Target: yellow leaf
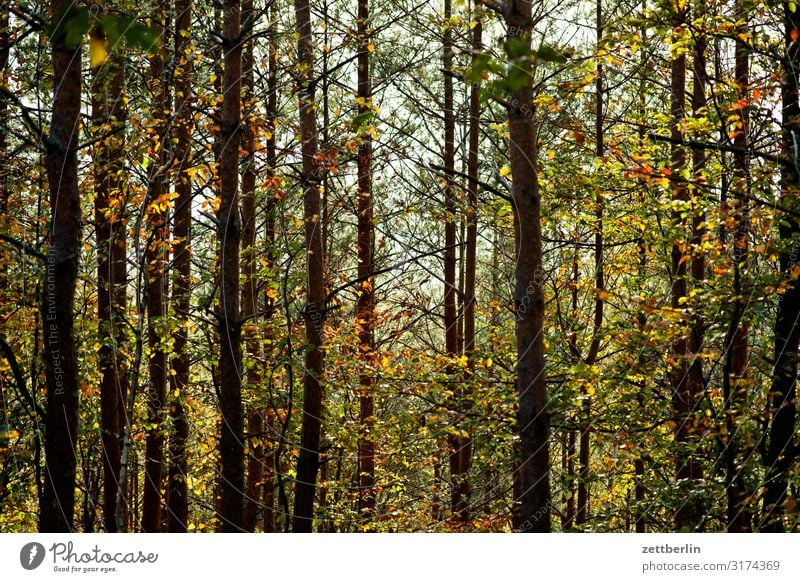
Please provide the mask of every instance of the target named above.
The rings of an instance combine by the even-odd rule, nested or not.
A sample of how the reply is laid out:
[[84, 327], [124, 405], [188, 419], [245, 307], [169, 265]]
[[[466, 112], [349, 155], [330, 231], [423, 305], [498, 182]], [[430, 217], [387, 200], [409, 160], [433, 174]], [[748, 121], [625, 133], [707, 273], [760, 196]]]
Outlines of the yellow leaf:
[[90, 41], [89, 49], [90, 65], [93, 69], [104, 63], [107, 57], [106, 40], [101, 38], [92, 37]]
[[510, 168], [507, 166], [503, 166], [499, 171], [500, 176], [504, 177], [509, 175], [511, 172]]
[[367, 47], [368, 52], [372, 52], [375, 50], [375, 46], [373, 43], [369, 43]]
[[486, 366], [487, 368], [491, 368], [493, 364], [493, 362], [492, 358], [488, 358], [486, 361]]

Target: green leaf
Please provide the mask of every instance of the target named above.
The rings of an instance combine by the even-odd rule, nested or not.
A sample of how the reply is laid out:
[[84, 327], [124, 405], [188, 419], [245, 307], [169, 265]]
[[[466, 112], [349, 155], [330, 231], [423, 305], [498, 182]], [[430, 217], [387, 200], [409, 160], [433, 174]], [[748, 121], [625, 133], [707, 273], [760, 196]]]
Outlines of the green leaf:
[[54, 45], [61, 44], [70, 48], [74, 48], [80, 45], [89, 30], [89, 12], [87, 8], [70, 5], [59, 16], [56, 20], [50, 34], [51, 41]]
[[109, 46], [113, 51], [121, 41], [130, 46], [135, 47], [145, 51], [153, 51], [160, 47], [160, 35], [158, 30], [143, 25], [130, 16], [122, 15], [114, 15], [101, 18], [100, 25], [108, 40]]
[[541, 44], [536, 52], [536, 56], [537, 60], [546, 62], [565, 63], [567, 59], [564, 53], [550, 46], [543, 44]]
[[789, 10], [793, 13], [795, 13], [797, 8], [796, 3], [794, 2], [789, 2], [788, 5]]
[[530, 47], [528, 39], [523, 37], [523, 38], [514, 37], [506, 40], [505, 47], [506, 54], [512, 59], [520, 58], [530, 54]]
[[500, 83], [505, 90], [512, 93], [525, 86], [529, 82], [530, 77], [527, 71], [512, 64], [509, 67], [507, 76]]

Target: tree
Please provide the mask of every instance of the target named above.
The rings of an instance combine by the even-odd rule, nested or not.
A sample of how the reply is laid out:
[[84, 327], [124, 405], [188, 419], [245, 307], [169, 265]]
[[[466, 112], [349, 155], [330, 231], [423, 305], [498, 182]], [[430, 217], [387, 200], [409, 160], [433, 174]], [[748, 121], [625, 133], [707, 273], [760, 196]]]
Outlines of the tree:
[[242, 45], [241, 28], [241, 0], [226, 0], [223, 5], [223, 31], [222, 38], [224, 54], [223, 97], [220, 125], [221, 147], [219, 159], [220, 201], [217, 213], [218, 228], [220, 309], [217, 315], [220, 346], [219, 365], [220, 389], [219, 399], [222, 422], [219, 449], [222, 466], [221, 475], [220, 530], [224, 532], [242, 531], [244, 476], [243, 420], [241, 387], [242, 381], [242, 365], [240, 295], [239, 283], [241, 227], [239, 213], [239, 166], [241, 135]]
[[310, 5], [308, 0], [294, 0], [297, 36], [297, 49], [299, 113], [302, 164], [300, 181], [304, 195], [304, 209], [306, 265], [306, 303], [304, 314], [306, 335], [305, 364], [303, 379], [303, 413], [299, 456], [297, 463], [294, 510], [292, 530], [299, 533], [312, 531], [314, 512], [314, 496], [318, 471], [322, 412], [324, 359], [323, 348], [324, 339], [323, 330], [325, 316], [324, 261], [321, 226], [320, 179], [322, 170], [317, 161], [317, 127], [315, 99], [314, 59]]
[[521, 532], [550, 532], [550, 490], [549, 421], [545, 376], [543, 271], [541, 245], [541, 199], [538, 180], [535, 112], [533, 102], [531, 43], [532, 19], [532, 2], [528, 0], [513, 0], [504, 15], [507, 28], [507, 43], [513, 66], [519, 68], [525, 77], [523, 83], [508, 96], [506, 105], [509, 125], [510, 167], [513, 178], [512, 190], [515, 240], [515, 272], [514, 303], [516, 318], [516, 388], [518, 396], [517, 420], [520, 439], [521, 464], [519, 470], [521, 477]]
[[[467, 358], [467, 383], [471, 382], [475, 373], [476, 337], [476, 315], [477, 297], [476, 288], [479, 194], [479, 170], [481, 118], [481, 87], [479, 82], [474, 82], [470, 88], [469, 103], [467, 178], [467, 203], [464, 216], [466, 223], [464, 257], [464, 305], [463, 320], [464, 338], [463, 353]], [[470, 487], [468, 477], [472, 462], [472, 452], [473, 444], [470, 437], [460, 436], [453, 445], [457, 456], [450, 469], [455, 468], [453, 511], [462, 521], [468, 521], [469, 515]], [[472, 55], [471, 66], [476, 67], [482, 48], [483, 23], [480, 3], [472, 15], [473, 20], [471, 44]]]
[[[245, 346], [249, 361], [246, 367], [246, 384], [251, 391], [257, 392], [262, 383], [263, 362], [258, 332], [260, 328], [256, 322], [261, 318], [259, 296], [259, 258], [256, 243], [256, 230], [258, 221], [256, 187], [257, 174], [255, 150], [256, 138], [256, 120], [245, 118], [242, 139], [243, 154], [246, 158], [242, 175], [242, 202], [241, 206], [242, 224], [242, 278], [244, 282], [242, 292], [242, 320], [248, 322]], [[263, 486], [264, 447], [262, 443], [264, 434], [263, 411], [256, 405], [251, 407], [247, 415], [247, 429], [250, 438], [243, 519], [243, 528], [249, 532], [254, 532]], [[243, 99], [247, 111], [251, 112], [255, 109], [254, 88], [254, 43], [253, 35], [255, 15], [252, 0], [245, 0], [242, 5], [242, 34], [251, 40], [245, 44], [243, 55]]]
[[[603, 322], [605, 285], [603, 229], [603, 214], [604, 202], [602, 189], [598, 189], [595, 200], [595, 210], [596, 224], [594, 238], [595, 296], [592, 338], [584, 361], [587, 366], [594, 366], [598, 358], [601, 338], [600, 334]], [[591, 449], [591, 395], [583, 393], [583, 413], [580, 431], [579, 448], [579, 472], [576, 523], [580, 525], [587, 521], [589, 510], [589, 491], [588, 484], [590, 473]], [[600, 161], [605, 155], [604, 77], [602, 61], [598, 58], [595, 82], [595, 154]], [[596, 22], [597, 52], [600, 53], [603, 39], [604, 18], [602, 8], [602, 0], [596, 2]]]
[[[445, 0], [444, 9], [443, 41], [442, 45], [443, 53], [442, 59], [444, 72], [443, 83], [443, 114], [444, 136], [443, 161], [444, 181], [444, 315], [445, 357], [451, 362], [448, 366], [448, 376], [454, 380], [457, 367], [452, 364], [459, 354], [458, 314], [457, 307], [458, 288], [456, 277], [457, 265], [456, 250], [457, 224], [457, 186], [455, 180], [455, 121], [453, 80], [452, 76], [454, 51], [452, 36], [452, 4], [450, 0]], [[452, 481], [451, 508], [454, 518], [463, 521], [468, 519], [469, 485], [465, 469], [462, 465], [463, 447], [468, 445], [458, 435], [448, 435], [450, 477]]]
[[[778, 300], [774, 329], [774, 364], [772, 381], [768, 397], [770, 416], [769, 432], [765, 460], [765, 490], [763, 499], [764, 513], [760, 527], [761, 531], [779, 532], [784, 530], [783, 516], [787, 499], [787, 473], [797, 457], [797, 452], [793, 442], [796, 418], [796, 380], [798, 365], [798, 347], [800, 343], [800, 327], [797, 323], [800, 312], [800, 283], [794, 270], [799, 252], [788, 245], [797, 245], [796, 238], [800, 229], [796, 217], [785, 215], [779, 226], [780, 239], [788, 246], [779, 254], [780, 270], [785, 276], [782, 293]], [[798, 121], [800, 117], [800, 83], [797, 72], [800, 64], [800, 47], [794, 40], [800, 27], [800, 14], [785, 2], [783, 18], [786, 51], [781, 80], [782, 121], [781, 130], [781, 143], [783, 159], [780, 176], [780, 194], [784, 207], [790, 209], [797, 208], [797, 190], [800, 178], [792, 161], [796, 150]]]
[[[371, 519], [375, 509], [375, 450], [376, 446], [374, 434], [375, 420], [375, 400], [373, 392], [374, 379], [371, 370], [374, 366], [374, 334], [375, 320], [373, 222], [374, 218], [372, 194], [372, 138], [369, 130], [362, 130], [360, 134], [357, 155], [358, 202], [357, 207], [357, 242], [358, 278], [361, 282], [357, 302], [357, 323], [360, 359], [363, 363], [363, 370], [359, 377], [361, 391], [359, 398], [361, 432], [358, 446], [359, 472], [359, 514], [365, 520]], [[357, 108], [357, 114], [360, 118], [369, 119], [373, 112], [370, 72], [370, 56], [372, 39], [369, 0], [359, 0], [357, 10]]]
[[45, 367], [47, 386], [47, 413], [45, 447], [46, 460], [45, 483], [38, 527], [43, 532], [68, 532], [73, 530], [76, 465], [75, 443], [78, 407], [78, 365], [74, 333], [74, 298], [80, 258], [81, 212], [77, 154], [80, 120], [82, 74], [81, 69], [81, 38], [75, 39], [63, 24], [70, 5], [62, 0], [51, 0], [50, 9], [54, 32], [51, 38], [54, 82], [52, 114], [45, 161], [50, 193], [51, 220], [49, 249], [46, 262], [42, 314]]
[[126, 111], [124, 99], [125, 67], [115, 56], [96, 68], [93, 80], [92, 116], [98, 141], [95, 146], [93, 154], [95, 181], [95, 216], [98, 259], [97, 263], [99, 339], [99, 367], [101, 376], [100, 395], [103, 454], [103, 505], [104, 525], [106, 532], [117, 532], [120, 526], [116, 522], [117, 509], [116, 505], [121, 456], [122, 434], [128, 391], [127, 363], [121, 349], [127, 342], [123, 317], [127, 310], [127, 231], [125, 174], [119, 170], [125, 166], [125, 125]]
[[188, 525], [187, 446], [189, 427], [184, 405], [185, 395], [189, 388], [190, 360], [188, 341], [188, 331], [191, 300], [192, 185], [192, 152], [191, 139], [193, 128], [192, 106], [193, 102], [193, 67], [189, 43], [191, 31], [192, 0], [175, 0], [175, 28], [174, 57], [176, 62], [175, 77], [176, 144], [175, 157], [177, 166], [175, 182], [175, 208], [173, 218], [173, 280], [172, 295], [175, 324], [173, 351], [171, 385], [173, 396], [169, 409], [173, 430], [169, 442], [169, 461], [167, 494], [168, 522], [169, 532], [184, 533]]
[[[679, 500], [679, 506], [675, 512], [675, 523], [678, 530], [693, 529], [701, 522], [703, 509], [692, 484], [702, 478], [702, 466], [694, 456], [692, 443], [699, 400], [702, 396], [703, 387], [695, 384], [696, 375], [690, 375], [687, 363], [691, 358], [687, 338], [681, 334], [674, 340], [674, 354], [670, 374], [672, 389], [672, 398], [676, 421], [675, 438], [679, 448], [676, 459], [675, 476], [681, 487], [685, 487], [688, 498]], [[677, 203], [688, 202], [688, 186], [682, 175], [686, 164], [686, 148], [681, 144], [684, 134], [683, 125], [686, 114], [686, 53], [677, 50], [671, 61], [671, 89], [670, 98], [672, 122], [671, 136], [673, 140], [671, 148], [670, 167], [672, 198]], [[684, 245], [680, 239], [671, 245], [671, 264], [670, 271], [672, 308], [680, 311], [688, 295], [688, 285], [687, 258]], [[673, 33], [673, 42], [677, 43], [686, 33], [688, 5], [675, 5], [672, 13]], [[676, 228], [683, 229], [683, 221], [680, 212], [676, 210], [672, 218]]]
[[[163, 341], [168, 299], [168, 279], [166, 271], [169, 260], [169, 227], [168, 223], [169, 191], [168, 167], [171, 163], [170, 140], [170, 122], [172, 114], [170, 87], [166, 75], [164, 54], [158, 49], [150, 58], [150, 80], [153, 97], [154, 123], [154, 137], [152, 147], [152, 169], [148, 181], [147, 202], [147, 221], [149, 237], [146, 243], [145, 257], [148, 283], [146, 292], [147, 320], [147, 339], [149, 348], [147, 400], [148, 412], [148, 428], [145, 457], [145, 479], [143, 487], [143, 510], [141, 527], [144, 532], [157, 532], [161, 530], [164, 443], [165, 439], [163, 422], [168, 371], [167, 349]], [[161, 0], [152, 21], [159, 31], [164, 47], [169, 24], [169, 8], [165, 0]]]
[[[745, 532], [751, 529], [749, 511], [746, 506], [748, 493], [745, 488], [740, 470], [737, 466], [737, 434], [740, 412], [746, 405], [748, 388], [748, 342], [749, 324], [744, 313], [747, 306], [744, 300], [747, 263], [750, 213], [749, 206], [750, 174], [748, 148], [750, 131], [747, 106], [737, 109], [738, 114], [733, 141], [735, 151], [733, 155], [733, 197], [727, 210], [734, 219], [734, 227], [732, 231], [734, 286], [735, 296], [728, 335], [730, 348], [726, 352], [723, 386], [724, 390], [727, 440], [725, 444], [727, 515], [727, 530], [733, 532]], [[735, 58], [734, 73], [737, 103], [744, 103], [748, 100], [749, 84], [749, 47], [741, 38], [737, 38], [735, 45]], [[737, 3], [739, 15], [744, 16], [744, 7]], [[702, 57], [696, 47], [696, 59]]]

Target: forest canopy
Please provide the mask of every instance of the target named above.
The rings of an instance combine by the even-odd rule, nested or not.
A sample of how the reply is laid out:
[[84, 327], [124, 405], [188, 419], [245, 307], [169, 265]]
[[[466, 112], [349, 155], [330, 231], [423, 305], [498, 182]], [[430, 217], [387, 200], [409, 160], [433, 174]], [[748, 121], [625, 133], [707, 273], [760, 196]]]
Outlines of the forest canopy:
[[796, 389], [800, 337], [800, 10], [795, 2], [736, 0], [187, 0], [11, 0], [0, 5], [0, 532], [88, 532], [739, 532], [800, 530]]

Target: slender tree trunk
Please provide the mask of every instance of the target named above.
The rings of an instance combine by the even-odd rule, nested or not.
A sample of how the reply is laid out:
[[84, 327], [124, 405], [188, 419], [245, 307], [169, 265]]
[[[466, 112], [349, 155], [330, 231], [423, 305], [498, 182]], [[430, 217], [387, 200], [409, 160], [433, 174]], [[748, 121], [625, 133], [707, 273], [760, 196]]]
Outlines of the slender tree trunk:
[[[738, 117], [737, 126], [734, 130], [734, 145], [737, 149], [733, 156], [733, 187], [736, 193], [727, 210], [734, 217], [733, 248], [734, 292], [735, 296], [728, 337], [726, 356], [723, 372], [723, 389], [726, 429], [724, 455], [726, 470], [725, 480], [727, 503], [727, 530], [731, 532], [745, 532], [751, 530], [750, 516], [746, 506], [746, 493], [737, 463], [738, 446], [736, 436], [740, 412], [747, 406], [748, 323], [745, 319], [746, 302], [744, 297], [743, 278], [747, 258], [749, 229], [749, 161], [747, 151], [749, 144], [749, 132], [748, 107], [737, 109]], [[749, 99], [749, 49], [745, 42], [737, 38], [734, 76], [737, 89], [737, 99]], [[745, 17], [742, 6], [737, 6], [739, 18]]]
[[103, 473], [103, 517], [105, 532], [117, 532], [120, 527], [116, 520], [116, 504], [121, 457], [122, 434], [128, 390], [127, 364], [120, 349], [125, 343], [124, 322], [119, 316], [126, 313], [127, 301], [127, 220], [124, 203], [126, 196], [123, 170], [125, 166], [124, 129], [127, 114], [124, 102], [125, 69], [117, 59], [113, 57], [96, 70], [93, 83], [92, 118], [97, 132], [113, 132], [96, 143], [93, 154], [95, 186], [95, 216], [97, 247], [97, 262], [98, 312], [100, 343], [99, 358]]
[[[682, 493], [679, 507], [675, 511], [674, 517], [677, 530], [692, 530], [700, 524], [704, 513], [699, 496], [694, 492], [697, 481], [702, 478], [702, 466], [695, 457], [693, 441], [696, 408], [702, 395], [690, 381], [688, 372], [689, 344], [686, 337], [680, 336], [673, 342], [670, 378], [672, 386], [672, 401], [676, 420], [675, 439], [678, 448], [676, 460], [675, 476]], [[676, 144], [683, 140], [683, 124], [685, 117], [686, 91], [686, 53], [676, 52], [671, 63], [671, 94], [672, 138], [676, 143], [672, 147], [671, 155], [672, 197], [674, 201], [685, 203], [689, 201], [687, 182], [681, 175], [686, 165], [686, 152], [684, 147]], [[671, 259], [672, 309], [681, 310], [688, 295], [687, 258], [685, 246], [679, 241], [671, 244]], [[673, 42], [677, 42], [686, 33], [687, 11], [685, 4], [673, 13]], [[682, 228], [683, 220], [678, 210], [672, 215], [676, 228]]]
[[302, 164], [301, 182], [304, 190], [304, 210], [307, 271], [307, 303], [305, 311], [306, 340], [303, 411], [300, 450], [297, 466], [293, 523], [293, 532], [311, 532], [313, 523], [315, 490], [318, 471], [323, 392], [324, 355], [323, 350], [323, 330], [325, 314], [324, 261], [321, 230], [320, 171], [316, 160], [317, 148], [317, 123], [315, 115], [313, 41], [309, 0], [294, 0], [298, 41], [298, 65], [303, 68], [298, 74], [299, 80], [300, 124]]
[[[362, 362], [360, 403], [360, 430], [358, 450], [359, 474], [359, 517], [366, 521], [371, 519], [375, 510], [375, 443], [374, 434], [375, 406], [373, 387], [372, 365], [374, 345], [374, 321], [375, 301], [373, 289], [374, 284], [373, 231], [372, 164], [372, 139], [369, 131], [362, 131], [359, 137], [357, 168], [358, 178], [357, 235], [358, 277], [361, 281], [357, 303], [357, 324], [359, 347], [359, 356]], [[359, 0], [357, 18], [358, 66], [357, 113], [366, 117], [372, 110], [369, 46], [371, 39], [369, 0]]]
[[220, 348], [220, 403], [222, 423], [219, 451], [222, 465], [221, 472], [220, 530], [224, 532], [242, 531], [244, 475], [243, 419], [241, 386], [242, 382], [242, 362], [240, 300], [240, 284], [239, 280], [241, 227], [239, 216], [239, 162], [242, 131], [241, 122], [242, 61], [241, 0], [226, 0], [223, 5], [223, 48], [224, 52], [223, 97], [221, 120], [220, 183], [220, 204], [217, 214], [218, 223], [220, 308], [218, 313]]
[[[10, 3], [6, 3], [0, 10], [0, 86], [6, 87], [10, 78], [11, 72], [9, 65], [9, 59], [11, 46], [10, 29]], [[10, 221], [8, 215], [10, 192], [9, 185], [10, 169], [6, 163], [0, 163], [0, 232], [8, 232]], [[9, 101], [5, 93], [0, 92], [0, 160], [8, 160], [8, 150], [7, 129], [9, 125]], [[8, 263], [4, 253], [0, 257], [0, 286], [4, 294], [8, 293]], [[0, 315], [4, 320], [7, 313], [8, 305], [7, 297], [4, 296], [0, 302]], [[5, 424], [6, 420], [4, 414], [0, 419], [0, 424]], [[0, 405], [5, 407], [5, 399]]]
[[562, 515], [561, 525], [563, 531], [571, 531], [574, 525], [576, 512], [575, 509], [575, 489], [573, 484], [575, 480], [575, 469], [574, 462], [576, 446], [576, 434], [574, 430], [567, 430], [562, 435], [562, 471], [566, 479], [567, 485], [563, 493], [563, 499], [564, 511]]
[[[45, 480], [39, 525], [41, 532], [68, 532], [73, 530], [76, 468], [75, 444], [78, 407], [78, 365], [73, 327], [74, 297], [80, 259], [81, 217], [77, 150], [79, 139], [82, 77], [80, 45], [67, 46], [65, 30], [58, 29], [51, 39], [54, 83], [54, 94], [50, 132], [47, 140], [45, 161], [50, 193], [51, 215], [50, 246], [46, 262], [42, 313], [47, 401]], [[51, 20], [56, 26], [68, 4], [62, 0], [51, 0]]]
[[[444, 203], [445, 222], [444, 227], [445, 240], [444, 261], [444, 302], [445, 356], [452, 361], [459, 356], [459, 344], [457, 298], [458, 293], [456, 244], [457, 236], [457, 213], [456, 202], [457, 188], [455, 182], [455, 120], [453, 79], [452, 75], [454, 51], [452, 36], [452, 0], [444, 0], [443, 60], [444, 108], [443, 114], [444, 128], [444, 140], [443, 163], [445, 170]], [[449, 464], [451, 483], [451, 510], [454, 520], [463, 522], [469, 519], [469, 486], [467, 472], [462, 462], [465, 455], [463, 449], [469, 441], [456, 434], [449, 434], [447, 441], [449, 452]], [[451, 363], [448, 367], [448, 377], [454, 380], [457, 368]], [[455, 407], [459, 408], [461, 403], [455, 401]], [[455, 429], [459, 430], [457, 421]]]
[[[798, 370], [798, 346], [800, 342], [800, 280], [792, 274], [798, 263], [799, 248], [783, 250], [779, 258], [781, 270], [785, 277], [784, 290], [778, 301], [774, 332], [775, 353], [773, 377], [768, 397], [771, 414], [765, 464], [764, 514], [760, 527], [761, 531], [782, 532], [786, 528], [783, 521], [787, 496], [788, 473], [797, 458], [797, 449], [793, 442], [796, 418], [796, 378]], [[794, 210], [798, 209], [798, 190], [800, 178], [793, 160], [797, 158], [797, 145], [800, 141], [800, 96], [798, 78], [800, 67], [800, 45], [792, 38], [800, 28], [800, 11], [790, 9], [789, 4], [784, 2], [784, 28], [786, 52], [781, 88], [782, 102], [782, 141], [783, 155], [788, 161], [781, 166], [781, 205]], [[797, 218], [786, 214], [780, 223], [779, 232], [781, 241], [787, 243], [795, 238], [800, 230]]]
[[[481, 118], [480, 84], [476, 82], [470, 87], [467, 168], [467, 203], [463, 219], [466, 223], [464, 235], [463, 286], [463, 353], [467, 358], [466, 381], [468, 385], [474, 373], [476, 342], [476, 307], [477, 303], [476, 288], [478, 213], [480, 124]], [[470, 518], [471, 485], [469, 479], [469, 473], [471, 469], [473, 444], [471, 435], [462, 434], [454, 438], [456, 459], [451, 468], [455, 466], [457, 472], [452, 477], [456, 495], [453, 500], [453, 512], [460, 521], [467, 522]], [[472, 32], [471, 46], [472, 50], [472, 63], [476, 63], [482, 47], [482, 18], [476, 15]], [[464, 394], [464, 406], [468, 406], [471, 398], [469, 387]]]
[[264, 447], [262, 443], [264, 428], [263, 418], [260, 410], [252, 410], [248, 415], [248, 434], [258, 436], [250, 437], [249, 451], [247, 461], [247, 478], [245, 492], [245, 501], [243, 513], [243, 529], [248, 532], [254, 532], [256, 526], [263, 488], [264, 460]]
[[[263, 361], [259, 338], [260, 333], [264, 328], [257, 323], [259, 317], [259, 279], [258, 275], [259, 257], [256, 245], [256, 232], [257, 210], [255, 152], [256, 138], [253, 121], [246, 117], [243, 124], [242, 149], [246, 157], [242, 174], [242, 262], [241, 266], [243, 279], [242, 300], [242, 319], [247, 321], [245, 345], [249, 362], [246, 368], [246, 385], [255, 395], [262, 382]], [[243, 525], [247, 532], [255, 531], [262, 490], [264, 422], [260, 407], [255, 403], [248, 414], [248, 429], [249, 437]], [[244, 47], [242, 60], [243, 78], [243, 99], [246, 111], [250, 113], [254, 107], [254, 40], [250, 40]], [[242, 5], [242, 30], [245, 39], [252, 34], [254, 22], [253, 0], [243, 0]]]
[[[156, 140], [153, 146], [153, 160], [149, 183], [147, 217], [149, 238], [146, 253], [148, 285], [147, 294], [147, 333], [150, 356], [148, 361], [149, 379], [147, 391], [147, 429], [143, 494], [143, 510], [141, 527], [143, 532], [160, 532], [162, 499], [164, 433], [163, 418], [168, 366], [166, 349], [163, 344], [167, 296], [167, 279], [165, 271], [168, 260], [168, 192], [169, 186], [166, 167], [169, 162], [170, 121], [171, 113], [169, 85], [165, 76], [165, 64], [163, 55], [157, 51], [150, 59], [150, 70]], [[165, 45], [169, 8], [165, 0], [160, 0], [153, 22], [160, 29], [162, 40]]]
[[[265, 448], [264, 455], [264, 469], [262, 482], [263, 488], [263, 523], [262, 528], [264, 533], [273, 533], [276, 531], [275, 516], [275, 473], [274, 456], [273, 451]], [[273, 434], [275, 428], [274, 416], [270, 408], [266, 414], [266, 423], [265, 428], [268, 434]]]
[[[273, 185], [276, 178], [277, 154], [276, 136], [278, 109], [278, 62], [276, 37], [274, 35], [269, 38], [268, 49], [267, 94], [266, 113], [268, 135], [266, 137], [266, 170], [267, 178]], [[275, 452], [277, 448], [274, 444], [264, 449], [263, 502], [263, 532], [268, 533], [276, 532], [275, 511]], [[268, 194], [266, 213], [266, 231], [267, 255], [270, 267], [275, 269], [277, 236], [276, 227], [277, 197], [271, 190]], [[273, 332], [272, 318], [276, 308], [275, 302], [269, 295], [267, 286], [264, 302], [266, 307], [265, 319], [268, 335]], [[265, 411], [266, 427], [267, 434], [271, 439], [276, 433], [276, 425], [275, 412], [271, 401]], [[273, 343], [269, 343], [266, 348], [265, 361], [265, 369], [269, 368]], [[276, 9], [273, 4], [270, 8], [270, 24], [274, 27]]]
[[[696, 118], [704, 115], [703, 109], [707, 106], [706, 91], [708, 80], [706, 61], [706, 38], [703, 31], [696, 31], [693, 58], [692, 111]], [[703, 349], [705, 325], [701, 314], [697, 311], [693, 316], [689, 341], [690, 360], [687, 379], [692, 393], [700, 394], [705, 390], [701, 354]], [[691, 269], [692, 281], [698, 288], [702, 287], [705, 278], [706, 262], [705, 253], [702, 249], [702, 244], [706, 231], [706, 217], [703, 205], [699, 204], [693, 210], [692, 234], [690, 244], [692, 250]], [[698, 186], [704, 184], [706, 179], [705, 174], [707, 155], [705, 151], [696, 148], [692, 155], [692, 174], [694, 178], [691, 188], [692, 199], [701, 200], [702, 192]], [[705, 0], [699, 0], [696, 8], [697, 14], [702, 14], [706, 11]]]
[[[536, 126], [531, 76], [528, 81], [508, 97], [507, 104], [510, 136], [512, 191], [514, 214], [516, 266], [514, 300], [516, 315], [516, 324], [518, 419], [521, 459], [521, 532], [549, 532], [551, 504], [550, 488], [549, 421], [545, 375], [545, 354], [543, 332], [544, 307], [541, 226], [541, 201], [538, 182]], [[509, 39], [519, 39], [530, 48], [532, 23], [532, 6], [530, 0], [514, 0], [509, 2], [505, 17]], [[528, 50], [516, 64], [526, 73], [530, 73], [531, 61]]]
[[[646, 492], [644, 481], [645, 477], [644, 446], [639, 446], [634, 463], [634, 469], [635, 529], [636, 533], [645, 533], [647, 526], [647, 512], [644, 508], [644, 503]], [[641, 281], [645, 280], [647, 267], [647, 245], [642, 233], [637, 242], [638, 250], [638, 274]], [[638, 103], [640, 119], [646, 118], [647, 112], [644, 76], [639, 85]], [[644, 310], [637, 311], [637, 325], [640, 336], [644, 341], [647, 326], [647, 316]], [[645, 207], [645, 196], [646, 188], [644, 179], [640, 177], [638, 201], [641, 207]], [[642, 124], [638, 131], [639, 148], [644, 148], [646, 140], [645, 128]], [[636, 394], [636, 399], [640, 413], [644, 407], [644, 391], [641, 387]], [[644, 350], [640, 348], [638, 359], [639, 364], [643, 369], [647, 362]], [[642, 70], [646, 70], [648, 63], [646, 53], [643, 52], [640, 64]], [[646, 30], [643, 25], [641, 32], [642, 40], [647, 41]], [[644, 12], [647, 4], [646, 0], [642, 0], [641, 7]]]
[[[596, 221], [594, 247], [595, 271], [595, 298], [593, 332], [591, 342], [584, 362], [589, 366], [593, 366], [599, 354], [600, 342], [600, 332], [603, 324], [604, 310], [603, 294], [605, 287], [604, 264], [603, 221], [604, 204], [603, 193], [599, 188], [596, 193], [595, 206]], [[578, 503], [575, 522], [579, 525], [586, 523], [589, 514], [590, 500], [589, 484], [590, 476], [591, 444], [591, 396], [587, 393], [583, 393], [579, 447]], [[596, 88], [595, 117], [595, 155], [601, 160], [605, 154], [604, 111], [604, 79], [602, 63], [598, 57], [595, 84]], [[603, 23], [602, 0], [596, 2], [596, 23], [597, 49], [599, 53], [603, 37]]]
[[192, 179], [189, 170], [192, 165], [191, 137], [193, 130], [192, 112], [193, 96], [192, 76], [193, 72], [192, 60], [185, 53], [188, 47], [191, 28], [192, 0], [175, 0], [175, 55], [176, 63], [175, 76], [176, 118], [175, 123], [176, 145], [175, 157], [177, 165], [175, 188], [176, 195], [173, 230], [173, 285], [172, 294], [175, 325], [173, 349], [171, 385], [173, 396], [169, 410], [173, 430], [169, 443], [168, 508], [168, 531], [176, 533], [186, 533], [188, 524], [188, 492], [186, 480], [188, 475], [187, 448], [189, 428], [184, 406], [185, 396], [189, 386], [190, 363], [188, 348], [188, 329], [191, 304], [191, 241]]
[[[9, 13], [11, 5], [5, 4], [0, 10], [0, 87], [7, 87], [10, 76], [9, 59], [11, 46], [9, 29], [10, 21]], [[10, 194], [9, 184], [10, 168], [6, 163], [0, 163], [0, 232], [4, 233], [8, 231], [11, 222], [8, 215]], [[0, 320], [6, 321], [12, 307], [9, 295], [9, 262], [5, 253], [0, 253]], [[5, 93], [0, 92], [0, 160], [8, 160], [8, 150], [7, 129], [9, 125], [9, 103]], [[0, 382], [0, 451], [5, 452], [8, 443], [6, 439], [10, 432], [6, 395], [4, 391], [3, 382]], [[3, 512], [7, 488], [5, 481], [0, 481], [0, 513]], [[0, 330], [0, 340], [5, 341], [5, 332]], [[36, 457], [34, 466], [39, 467], [39, 461]], [[38, 451], [38, 439], [36, 447]]]

